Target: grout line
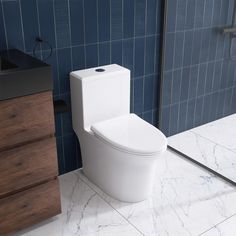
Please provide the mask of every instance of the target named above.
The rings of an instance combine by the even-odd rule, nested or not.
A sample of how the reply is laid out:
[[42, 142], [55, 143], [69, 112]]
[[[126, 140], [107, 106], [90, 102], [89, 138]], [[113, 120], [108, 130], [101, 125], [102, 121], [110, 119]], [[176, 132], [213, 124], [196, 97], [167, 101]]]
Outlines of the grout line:
[[21, 1], [22, 0], [19, 0], [18, 4], [19, 4], [20, 15], [21, 21], [21, 28], [22, 34], [23, 46], [25, 52], [26, 50], [25, 40], [24, 33], [23, 18], [22, 16]]
[[[38, 4], [38, 0], [36, 0], [36, 5], [37, 15], [38, 27], [38, 31], [40, 38], [41, 36], [41, 31], [40, 20], [39, 11]], [[41, 59], [43, 59], [42, 50], [42, 46], [40, 42], [40, 53]]]
[[221, 221], [212, 227], [206, 230], [197, 236], [205, 235], [204, 234], [210, 231], [215, 228], [216, 228], [220, 225], [232, 218], [236, 216], [236, 214], [234, 214]]
[[85, 184], [93, 191], [105, 202], [113, 209], [130, 225], [138, 231], [141, 235], [145, 236], [143, 232], [142, 232], [132, 223], [122, 214], [115, 208], [113, 207], [111, 203], [110, 203], [97, 191], [87, 183], [86, 182], [84, 179], [79, 176], [80, 180]]

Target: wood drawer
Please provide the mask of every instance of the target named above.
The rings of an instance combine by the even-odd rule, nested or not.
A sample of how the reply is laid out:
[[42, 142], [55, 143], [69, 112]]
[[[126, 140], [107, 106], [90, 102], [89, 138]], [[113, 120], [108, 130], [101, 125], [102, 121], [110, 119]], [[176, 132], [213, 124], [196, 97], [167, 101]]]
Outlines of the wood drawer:
[[0, 214], [1, 218], [0, 223], [0, 235], [3, 236], [40, 222], [48, 218], [55, 216], [61, 212], [60, 201], [60, 196], [58, 180], [56, 179], [49, 182], [11, 196], [0, 200]]
[[55, 131], [54, 124], [54, 116], [52, 96], [52, 92], [45, 92], [37, 94], [1, 101], [0, 102], [0, 151], [13, 147], [17, 145], [29, 142], [33, 140], [39, 139], [46, 136], [53, 135]]
[[21, 189], [41, 182], [56, 177], [58, 174], [58, 169], [56, 147], [55, 138], [49, 138], [33, 143], [25, 145], [12, 149], [0, 152], [0, 198], [10, 193]]

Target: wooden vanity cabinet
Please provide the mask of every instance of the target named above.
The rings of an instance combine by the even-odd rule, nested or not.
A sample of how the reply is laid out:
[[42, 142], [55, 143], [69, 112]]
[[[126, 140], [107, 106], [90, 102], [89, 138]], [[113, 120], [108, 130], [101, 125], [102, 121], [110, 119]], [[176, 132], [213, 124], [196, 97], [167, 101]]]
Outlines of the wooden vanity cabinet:
[[60, 195], [58, 179], [58, 167], [57, 160], [56, 143], [54, 135], [55, 132], [52, 93], [48, 91], [31, 95], [0, 101], [0, 236], [7, 235], [58, 214], [61, 212]]

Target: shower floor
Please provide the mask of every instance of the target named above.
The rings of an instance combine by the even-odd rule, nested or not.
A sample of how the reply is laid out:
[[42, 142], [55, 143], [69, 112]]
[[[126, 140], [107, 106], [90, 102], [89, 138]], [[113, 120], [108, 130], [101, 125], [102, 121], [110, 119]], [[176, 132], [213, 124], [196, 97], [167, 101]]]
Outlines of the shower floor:
[[169, 146], [180, 152], [184, 154], [195, 161], [207, 167], [225, 177], [235, 183], [236, 183], [236, 114], [234, 114], [215, 121], [170, 137], [168, 138], [168, 142]]

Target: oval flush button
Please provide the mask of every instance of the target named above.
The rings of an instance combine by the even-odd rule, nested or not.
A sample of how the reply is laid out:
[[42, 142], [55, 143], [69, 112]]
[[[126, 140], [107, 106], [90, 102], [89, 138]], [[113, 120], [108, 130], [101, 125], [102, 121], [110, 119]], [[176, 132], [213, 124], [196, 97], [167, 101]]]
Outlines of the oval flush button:
[[104, 72], [105, 70], [106, 69], [99, 68], [94, 71], [99, 72]]

